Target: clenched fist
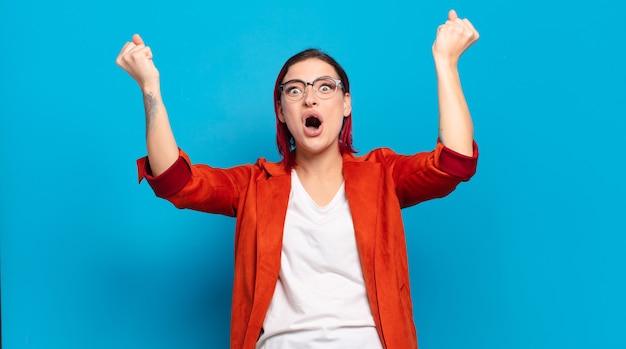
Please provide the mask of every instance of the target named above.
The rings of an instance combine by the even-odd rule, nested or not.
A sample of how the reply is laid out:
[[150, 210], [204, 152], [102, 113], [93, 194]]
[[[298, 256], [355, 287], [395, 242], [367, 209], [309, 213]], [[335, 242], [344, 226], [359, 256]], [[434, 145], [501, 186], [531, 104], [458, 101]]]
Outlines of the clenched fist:
[[159, 83], [159, 73], [153, 62], [151, 49], [145, 45], [143, 40], [138, 34], [134, 34], [132, 38], [132, 42], [127, 42], [123, 47], [116, 59], [116, 63], [128, 73], [139, 85], [142, 90], [148, 87], [157, 87]]
[[479, 39], [479, 33], [468, 19], [462, 19], [458, 17], [455, 10], [450, 10], [448, 14], [448, 20], [443, 24], [438, 27], [436, 37], [432, 49], [433, 55], [436, 61], [441, 61], [456, 65], [463, 52]]

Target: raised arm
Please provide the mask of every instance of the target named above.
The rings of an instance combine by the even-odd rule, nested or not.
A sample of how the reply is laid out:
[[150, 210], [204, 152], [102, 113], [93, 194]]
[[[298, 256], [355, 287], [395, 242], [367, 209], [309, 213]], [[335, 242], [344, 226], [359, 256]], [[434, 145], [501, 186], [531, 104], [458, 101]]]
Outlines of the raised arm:
[[138, 83], [143, 95], [146, 125], [146, 142], [150, 166], [153, 176], [158, 176], [170, 167], [179, 157], [179, 151], [169, 121], [166, 109], [163, 103], [160, 88], [160, 77], [157, 69], [153, 62], [151, 49], [145, 45], [141, 37], [135, 33], [131, 42], [127, 42], [117, 57], [116, 62], [123, 69]]
[[445, 146], [461, 154], [469, 156], [473, 155], [473, 126], [471, 116], [462, 90], [458, 68], [458, 61], [463, 52], [479, 39], [479, 34], [469, 20], [459, 18], [454, 10], [450, 10], [448, 14], [448, 20], [438, 28], [436, 37], [432, 50], [435, 63], [438, 85], [439, 117], [439, 138]]

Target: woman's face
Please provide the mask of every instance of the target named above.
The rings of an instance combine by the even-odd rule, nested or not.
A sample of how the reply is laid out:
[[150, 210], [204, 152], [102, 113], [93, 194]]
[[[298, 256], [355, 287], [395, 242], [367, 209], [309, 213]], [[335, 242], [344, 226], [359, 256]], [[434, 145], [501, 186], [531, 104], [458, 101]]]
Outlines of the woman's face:
[[[328, 151], [334, 151], [339, 152], [338, 141], [344, 117], [351, 114], [351, 101], [349, 93], [344, 93], [342, 87], [338, 86], [336, 92], [329, 99], [320, 98], [313, 90], [313, 86], [306, 85], [304, 96], [300, 100], [294, 101], [287, 98], [282, 93], [278, 109], [278, 117], [281, 122], [286, 123], [288, 128], [295, 140], [297, 157], [316, 155]], [[321, 77], [330, 77], [334, 79], [340, 79], [337, 73], [331, 65], [321, 60], [313, 58], [296, 63], [290, 67], [281, 83], [296, 79], [308, 82], [312, 82]]]

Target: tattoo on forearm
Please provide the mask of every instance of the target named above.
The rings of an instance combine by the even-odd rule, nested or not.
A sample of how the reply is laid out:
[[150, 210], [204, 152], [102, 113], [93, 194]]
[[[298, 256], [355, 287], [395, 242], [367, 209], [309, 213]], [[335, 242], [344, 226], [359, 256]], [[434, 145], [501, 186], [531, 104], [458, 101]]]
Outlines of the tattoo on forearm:
[[151, 93], [143, 94], [144, 102], [145, 113], [146, 123], [146, 132], [152, 131], [154, 124], [153, 122], [156, 117], [157, 111], [158, 102]]

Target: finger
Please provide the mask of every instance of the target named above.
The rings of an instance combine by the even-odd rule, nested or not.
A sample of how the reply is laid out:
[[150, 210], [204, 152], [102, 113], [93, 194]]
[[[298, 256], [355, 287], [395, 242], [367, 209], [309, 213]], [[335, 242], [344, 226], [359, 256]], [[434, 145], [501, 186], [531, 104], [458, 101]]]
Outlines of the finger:
[[130, 52], [132, 52], [141, 50], [146, 47], [144, 44], [137, 44], [133, 46], [129, 51]]
[[467, 27], [466, 29], [465, 24], [460, 24], [455, 22], [451, 22], [447, 21], [442, 27], [439, 31], [441, 32], [456, 33], [462, 33], [467, 31], [467, 32], [471, 31]]
[[458, 16], [455, 10], [453, 9], [451, 9], [448, 14], [448, 19], [451, 21], [457, 20]]
[[467, 27], [473, 31], [473, 32], [478, 33], [476, 29], [474, 27], [472, 23], [466, 18], [464, 19], [463, 20], [463, 21]]
[[143, 45], [138, 45], [135, 49], [130, 52], [130, 56], [132, 56], [133, 60], [139, 60], [144, 58], [151, 59], [152, 59], [152, 53], [150, 47]]
[[146, 46], [142, 45], [136, 45], [132, 43], [129, 46], [122, 50], [118, 56], [118, 60], [119, 59], [123, 61], [127, 61], [131, 59], [132, 58], [136, 57], [137, 52], [139, 52]]
[[132, 64], [131, 62], [138, 61], [145, 57], [152, 59], [152, 54], [149, 48], [144, 45], [136, 45], [132, 43], [122, 51], [118, 56], [116, 60], [118, 65], [123, 66], [128, 64]]
[[132, 38], [134, 44], [135, 43], [137, 45], [142, 45], [145, 43], [139, 34], [134, 34]]
[[123, 47], [117, 57], [116, 61], [119, 65], [121, 62], [122, 58], [126, 56], [129, 52], [137, 46], [135, 44], [131, 42], [127, 42]]
[[454, 20], [447, 20], [444, 24], [450, 27], [454, 27], [464, 29], [462, 28], [467, 28], [466, 24], [460, 19], [458, 18]]
[[126, 42], [125, 44], [120, 51], [119, 55], [123, 55], [124, 54], [128, 51], [133, 47], [136, 46], [131, 42]]
[[453, 27], [462, 27], [465, 25], [459, 22], [458, 23], [458, 19], [454, 21], [448, 20], [445, 23], [446, 26]]
[[477, 32], [473, 26], [467, 19], [463, 19], [457, 18], [456, 20], [452, 21], [446, 21], [446, 25], [451, 29], [454, 29], [460, 33], [464, 33], [468, 34], [477, 35]]
[[146, 46], [145, 49], [145, 53], [146, 57], [150, 60], [152, 60], [153, 56], [152, 52], [150, 48], [151, 47]]

